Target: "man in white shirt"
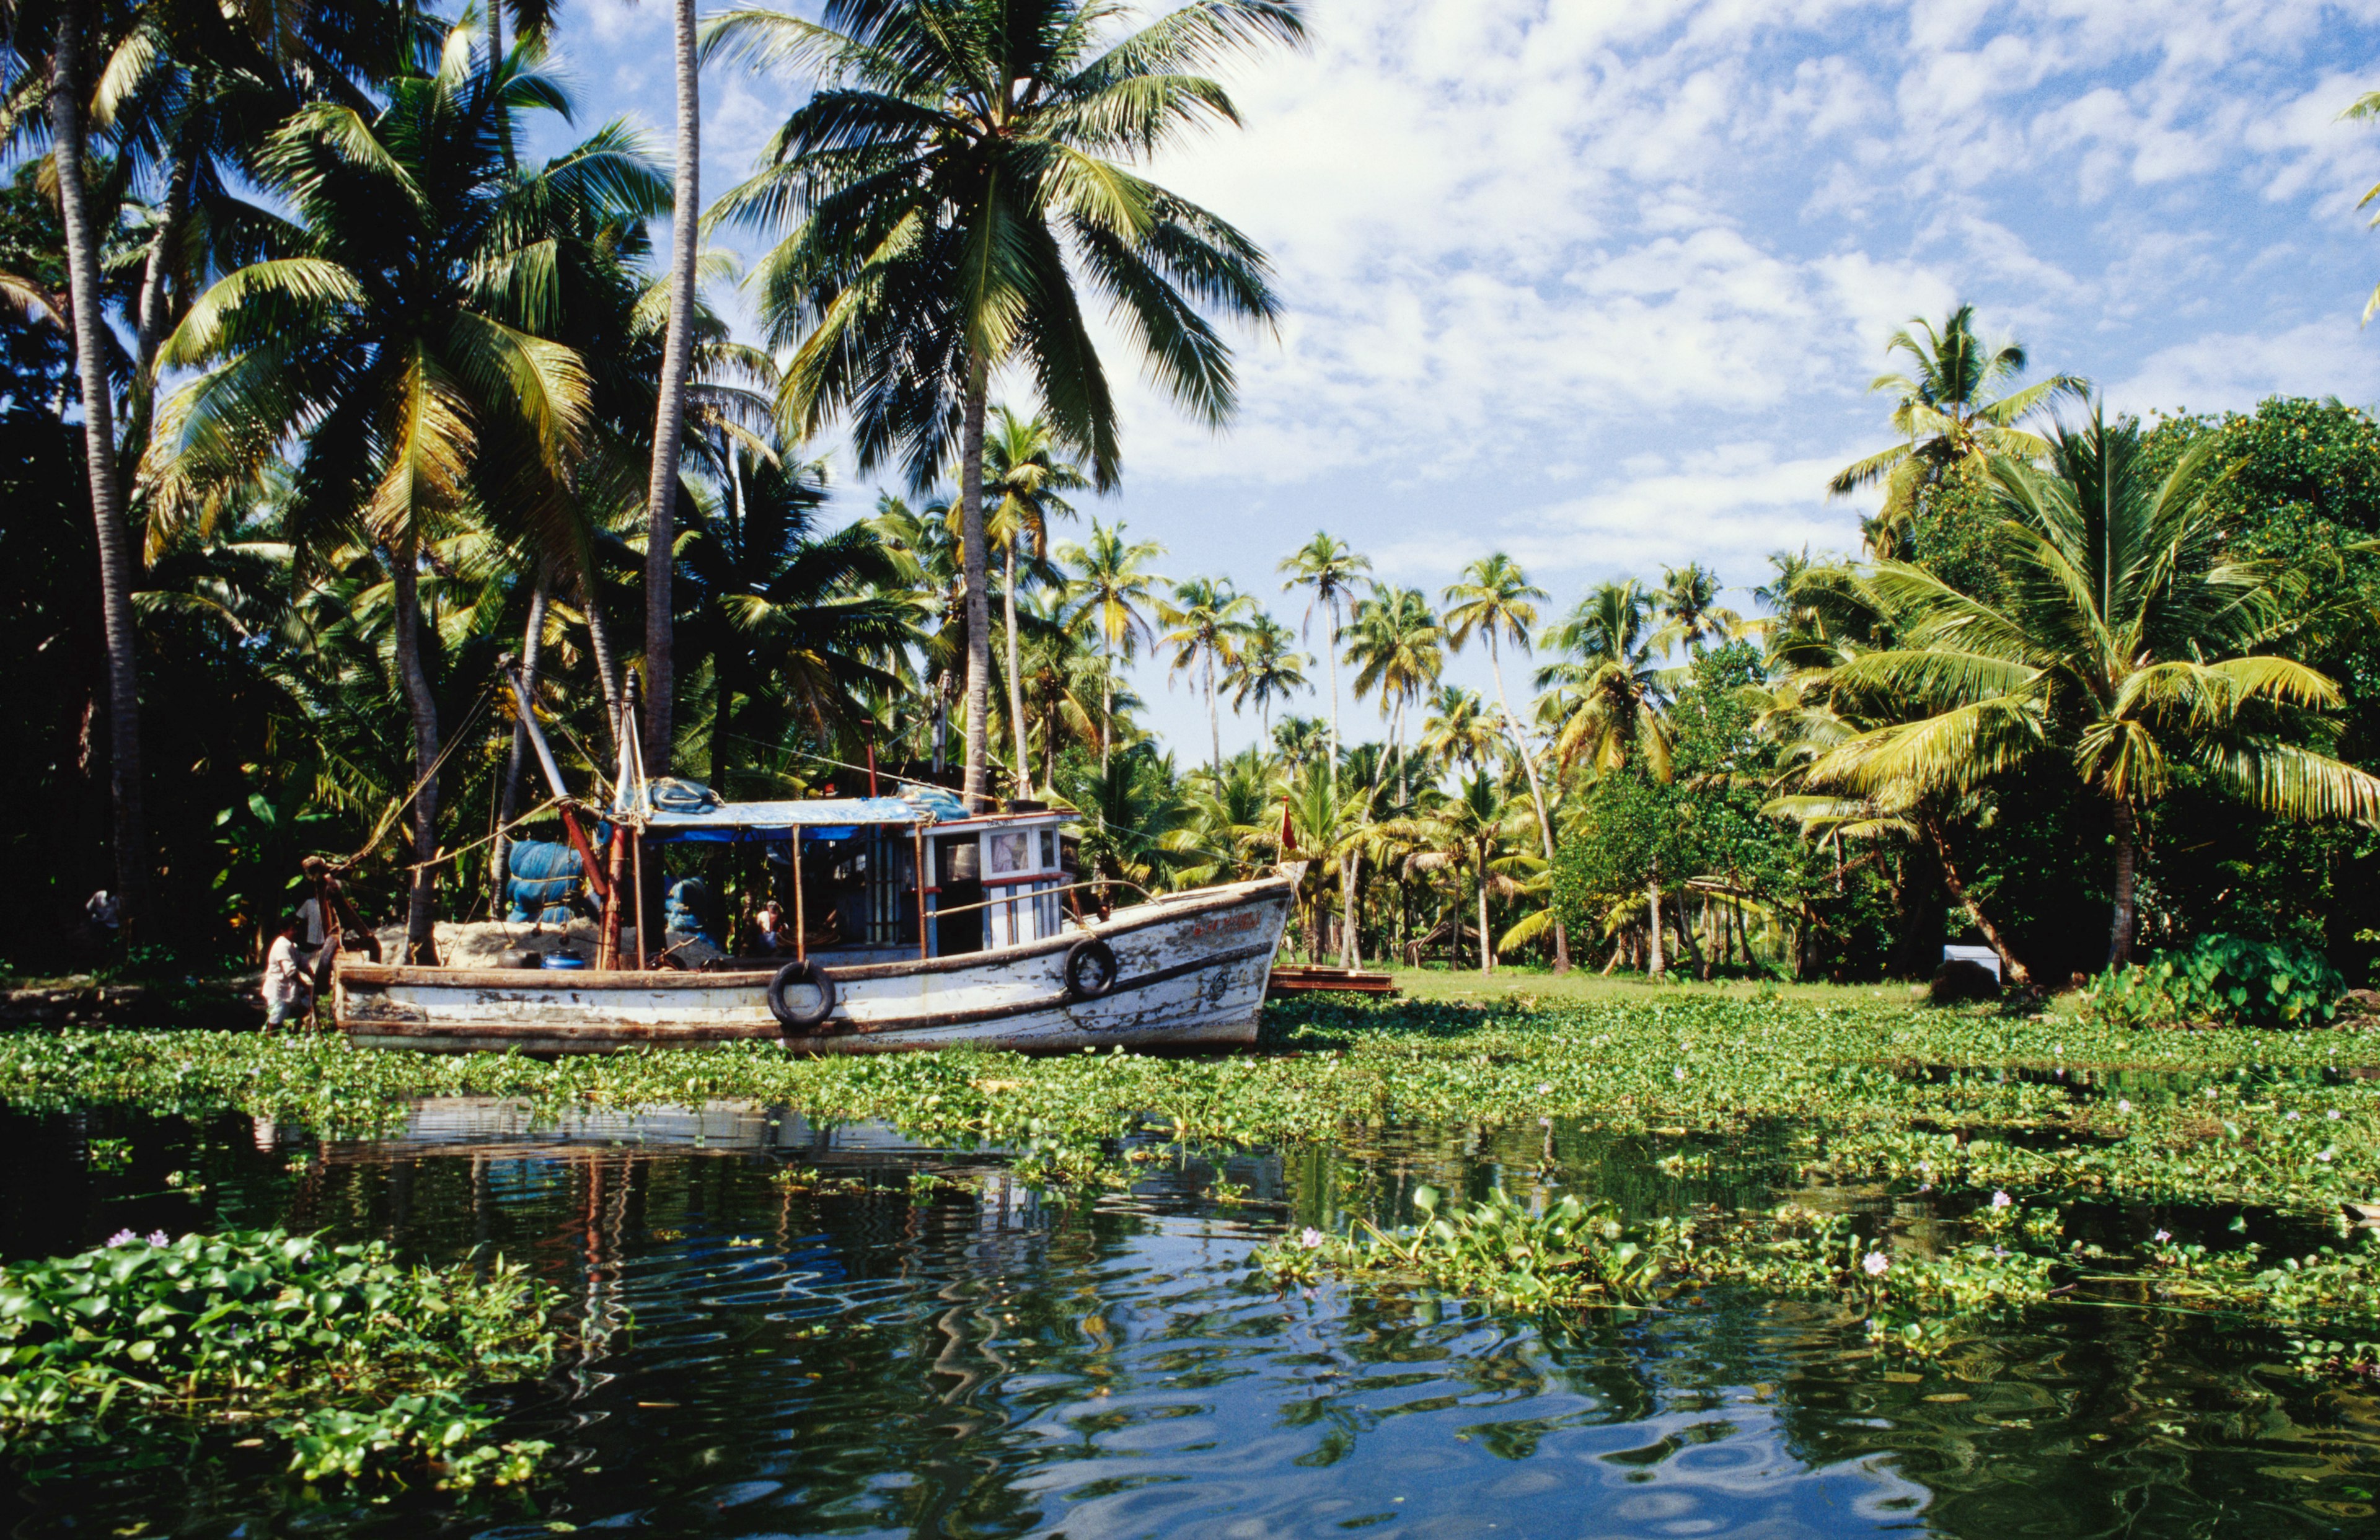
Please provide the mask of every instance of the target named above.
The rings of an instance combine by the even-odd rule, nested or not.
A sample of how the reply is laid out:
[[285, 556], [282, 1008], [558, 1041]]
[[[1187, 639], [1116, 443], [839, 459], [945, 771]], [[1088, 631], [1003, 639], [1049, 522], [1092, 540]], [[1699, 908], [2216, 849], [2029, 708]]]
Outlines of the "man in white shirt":
[[261, 991], [267, 1008], [266, 1031], [303, 1022], [310, 1007], [310, 992], [304, 964], [306, 954], [296, 940], [302, 922], [294, 914], [282, 919], [268, 950]]

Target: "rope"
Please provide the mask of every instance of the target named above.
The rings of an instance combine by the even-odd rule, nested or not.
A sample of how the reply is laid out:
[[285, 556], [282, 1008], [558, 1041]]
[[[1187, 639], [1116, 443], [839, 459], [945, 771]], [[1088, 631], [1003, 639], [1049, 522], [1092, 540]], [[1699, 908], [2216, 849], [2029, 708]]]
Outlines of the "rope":
[[411, 863], [401, 869], [408, 871], [421, 871], [458, 859], [471, 851], [510, 835], [512, 831], [561, 804], [565, 799], [556, 797], [549, 799], [501, 827], [483, 838], [442, 855], [429, 861]]
[[470, 728], [492, 697], [492, 686], [483, 691], [465, 716], [463, 721], [451, 733], [443, 747], [402, 799], [396, 801], [385, 811], [363, 843], [351, 855], [332, 862], [333, 872], [347, 870], [375, 849], [396, 820], [434, 781], [448, 758], [466, 743], [470, 741]]

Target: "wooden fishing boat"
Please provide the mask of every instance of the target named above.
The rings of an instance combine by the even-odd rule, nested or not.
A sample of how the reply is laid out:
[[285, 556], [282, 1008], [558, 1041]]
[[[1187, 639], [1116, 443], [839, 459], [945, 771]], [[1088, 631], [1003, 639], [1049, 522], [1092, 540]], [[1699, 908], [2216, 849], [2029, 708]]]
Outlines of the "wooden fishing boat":
[[[974, 813], [941, 788], [907, 785], [901, 795], [730, 805], [685, 783], [648, 784], [625, 733], [616, 798], [602, 810], [570, 802], [516, 681], [516, 697], [592, 884], [610, 896], [596, 968], [390, 965], [336, 951], [328, 983], [333, 1021], [361, 1046], [455, 1051], [511, 1049], [541, 1054], [764, 1040], [798, 1052], [875, 1052], [969, 1044], [1031, 1051], [1252, 1044], [1294, 888], [1281, 876], [1160, 895], [1105, 915], [1084, 913], [1069, 812], [1026, 804]], [[649, 847], [719, 843], [758, 844], [786, 870], [796, 952], [790, 960], [720, 958], [698, 971], [660, 965], [641, 924], [621, 966], [625, 923]], [[608, 884], [593, 842], [576, 820], [585, 814], [610, 825]]]

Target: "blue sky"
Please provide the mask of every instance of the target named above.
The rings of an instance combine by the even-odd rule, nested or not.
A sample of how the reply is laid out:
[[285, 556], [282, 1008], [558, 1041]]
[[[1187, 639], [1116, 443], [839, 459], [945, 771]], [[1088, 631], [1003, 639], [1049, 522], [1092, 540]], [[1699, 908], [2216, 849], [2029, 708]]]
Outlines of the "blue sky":
[[[2339, 110], [2379, 81], [2380, 0], [2058, 0], [1910, 5], [1833, 0], [1309, 0], [1310, 50], [1241, 66], [1229, 77], [1247, 126], [1171, 154], [1153, 174], [1250, 231], [1273, 255], [1286, 313], [1279, 333], [1243, 338], [1241, 418], [1220, 437], [1187, 424], [1145, 389], [1129, 393], [1123, 490], [1084, 507], [1169, 547], [1168, 574], [1225, 574], [1294, 624], [1303, 604], [1280, 591], [1275, 561], [1322, 527], [1369, 552], [1381, 577], [1438, 590], [1472, 556], [1509, 550], [1564, 607], [1591, 581], [1700, 559], [1747, 588], [1776, 548], [1854, 549], [1862, 506], [1824, 499], [1828, 474], [1886, 442], [1884, 402], [1865, 393], [1897, 325], [1972, 299], [1987, 332], [2019, 336], [2044, 368], [2088, 376], [2120, 410], [2245, 408], [2275, 392], [2380, 401], [2380, 337], [2358, 325], [2380, 258], [2355, 200], [2380, 176], [2380, 127], [2338, 123]], [[602, 1], [565, 8], [560, 53], [593, 121], [619, 113], [659, 130], [671, 120], [666, 6]], [[799, 86], [720, 67], [705, 73], [705, 199], [740, 179]], [[1188, 760], [1204, 754], [1203, 707], [1145, 666], [1151, 719]], [[844, 462], [843, 499], [855, 515], [875, 494]], [[1471, 657], [1451, 676], [1484, 685], [1485, 657]], [[1225, 718], [1225, 750], [1255, 735]], [[1374, 709], [1345, 702], [1351, 735]]]

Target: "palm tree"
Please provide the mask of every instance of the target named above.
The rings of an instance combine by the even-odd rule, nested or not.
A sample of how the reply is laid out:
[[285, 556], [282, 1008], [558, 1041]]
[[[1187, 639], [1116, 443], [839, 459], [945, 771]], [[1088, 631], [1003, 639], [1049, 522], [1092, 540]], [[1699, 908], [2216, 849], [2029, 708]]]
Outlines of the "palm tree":
[[897, 562], [875, 531], [862, 522], [821, 537], [815, 527], [828, 495], [824, 461], [805, 462], [782, 444], [763, 458], [731, 440], [725, 493], [710, 509], [698, 506], [681, 542], [680, 637], [710, 663], [710, 773], [713, 786], [726, 790], [735, 741], [782, 742], [795, 719], [808, 721], [821, 749], [833, 750], [838, 727], [867, 690], [894, 683], [879, 661], [915, 640], [915, 605], [883, 591], [900, 581]]
[[1272, 747], [1285, 772], [1294, 774], [1309, 764], [1327, 758], [1329, 726], [1318, 719], [1293, 716], [1271, 727], [1270, 734]]
[[1454, 796], [1445, 799], [1426, 817], [1389, 825], [1389, 831], [1412, 839], [1428, 847], [1407, 859], [1409, 872], [1471, 869], [1475, 886], [1481, 972], [1493, 973], [1497, 955], [1489, 920], [1488, 901], [1497, 853], [1509, 840], [1519, 806], [1498, 791], [1493, 776], [1476, 770], [1464, 779]]
[[1597, 584], [1561, 624], [1538, 639], [1544, 649], [1563, 654], [1563, 660], [1537, 671], [1536, 685], [1557, 721], [1555, 750], [1566, 767], [1584, 756], [1601, 772], [1617, 770], [1637, 756], [1657, 780], [1667, 781], [1670, 771], [1670, 738], [1662, 712], [1667, 699], [1646, 630], [1652, 601], [1633, 579]]
[[1911, 373], [1888, 372], [1872, 382], [1870, 391], [1891, 391], [1897, 397], [1890, 422], [1902, 442], [1852, 464], [1831, 479], [1828, 495], [1840, 497], [1880, 480], [1886, 484], [1885, 503], [1865, 531], [1877, 556], [1892, 557], [1924, 492], [1958, 469], [1983, 476], [1993, 457], [2032, 461], [2046, 452], [2044, 440], [2016, 425], [2060, 394], [2082, 397], [2090, 388], [2083, 379], [2060, 374], [1998, 396], [1988, 394], [2025, 370], [2027, 351], [2016, 341], [1986, 345], [1973, 331], [1973, 306], [1961, 303], [1939, 329], [1919, 317], [1887, 341], [1887, 354], [1904, 353], [1911, 358]]
[[[1530, 582], [1522, 567], [1501, 552], [1472, 561], [1456, 583], [1444, 589], [1440, 597], [1449, 606], [1446, 620], [1452, 646], [1459, 650], [1476, 634], [1488, 645], [1503, 724], [1515, 756], [1525, 773], [1545, 859], [1550, 867], [1556, 850], [1549, 813], [1532, 751], [1510, 703], [1500, 666], [1500, 646], [1508, 643], [1525, 654], [1529, 648], [1529, 633], [1538, 621], [1537, 605], [1548, 596]], [[1566, 925], [1555, 920], [1555, 972], [1566, 973], [1570, 965]]]
[[1198, 0], [1117, 38], [1118, 6], [1087, 0], [828, 0], [820, 23], [763, 8], [733, 10], [710, 23], [707, 45], [817, 74], [820, 83], [773, 136], [759, 172], [724, 199], [714, 217], [791, 230], [754, 273], [771, 346], [794, 349], [780, 403], [787, 423], [804, 439], [846, 413], [862, 474], [898, 454], [919, 487], [956, 457], [968, 615], [966, 797], [979, 805], [986, 791], [990, 668], [982, 482], [984, 419], [992, 373], [1014, 364], [1032, 377], [1054, 437], [1080, 452], [1100, 491], [1116, 486], [1122, 465], [1114, 396], [1078, 301], [1078, 278], [1093, 286], [1161, 387], [1198, 420], [1220, 426], [1237, 396], [1227, 346], [1197, 306], [1267, 323], [1278, 313], [1263, 253], [1237, 229], [1128, 169], [1203, 125], [1238, 120], [1229, 94], [1197, 70], [1263, 43], [1302, 42], [1304, 22], [1292, 0]]
[[663, 338], [646, 500], [644, 755], [650, 772], [669, 772], [674, 734], [675, 612], [671, 588], [676, 556], [675, 520], [679, 464], [693, 352], [700, 226], [698, 59], [695, 0], [673, 0], [674, 61], [676, 110], [667, 320]]
[[1740, 612], [1718, 605], [1721, 588], [1716, 574], [1697, 562], [1682, 568], [1665, 568], [1662, 587], [1655, 597], [1655, 612], [1663, 623], [1652, 644], [1665, 654], [1681, 645], [1691, 655], [1699, 655], [1713, 638], [1726, 642], [1742, 634], [1746, 624]]
[[916, 640], [934, 701], [931, 756], [935, 771], [944, 769], [948, 710], [956, 673], [966, 652], [965, 625], [968, 613], [962, 564], [952, 527], [955, 513], [946, 498], [932, 500], [916, 510], [895, 493], [880, 493], [876, 514], [863, 524], [884, 544], [904, 587], [915, 596], [921, 635]]
[[1233, 655], [1225, 680], [1236, 713], [1253, 698], [1260, 709], [1261, 741], [1270, 738], [1269, 706], [1275, 700], [1286, 700], [1296, 693], [1311, 689], [1303, 670], [1310, 659], [1290, 647], [1293, 634], [1268, 612], [1257, 612]]
[[[652, 176], [622, 132], [612, 128], [528, 176], [506, 174], [498, 121], [518, 106], [565, 102], [554, 81], [512, 64], [490, 76], [459, 41], [440, 52], [434, 73], [400, 75], [377, 114], [331, 103], [308, 105], [274, 132], [259, 161], [259, 183], [295, 212], [295, 254], [253, 264], [222, 279], [196, 302], [160, 352], [164, 366], [205, 370], [164, 411], [146, 467], [158, 518], [197, 517], [227, 490], [248, 484], [305, 429], [287, 522], [304, 550], [357, 540], [379, 553], [392, 589], [395, 668], [413, 727], [415, 863], [408, 903], [408, 956], [430, 959], [434, 913], [439, 718], [423, 657], [419, 578], [429, 545], [478, 513], [509, 515], [502, 491], [520, 468], [483, 447], [521, 445], [547, 481], [565, 482], [589, 403], [586, 370], [576, 353], [543, 337], [557, 243], [540, 213], [559, 206], [647, 206]], [[569, 528], [513, 531], [566, 546]], [[520, 516], [545, 517], [548, 506], [531, 502]]]
[[1499, 724], [1491, 720], [1478, 693], [1452, 685], [1441, 685], [1416, 745], [1432, 761], [1448, 768], [1479, 769], [1500, 740]]
[[115, 441], [110, 361], [115, 341], [105, 326], [100, 228], [95, 224], [85, 173], [88, 155], [85, 127], [92, 79], [84, 65], [84, 51], [97, 27], [99, 7], [89, 0], [60, 0], [49, 71], [48, 107], [66, 252], [74, 356], [81, 390], [85, 460], [99, 562], [109, 696], [109, 752], [116, 891], [128, 928], [136, 922], [149, 890], [149, 860], [142, 802], [136, 642], [130, 591], [137, 575]]
[[1353, 551], [1346, 543], [1318, 529], [1307, 544], [1281, 560], [1277, 570], [1293, 575], [1283, 584], [1284, 592], [1301, 587], [1312, 589], [1300, 635], [1309, 635], [1315, 606], [1321, 606], [1327, 616], [1330, 695], [1329, 752], [1335, 765], [1340, 746], [1339, 718], [1340, 606], [1346, 602], [1359, 576], [1370, 570], [1370, 559]]
[[1308, 928], [1308, 959], [1318, 956], [1324, 888], [1320, 873], [1336, 870], [1341, 876], [1342, 963], [1352, 968], [1356, 924], [1354, 890], [1344, 878], [1354, 853], [1375, 837], [1363, 798], [1349, 794], [1350, 780], [1334, 765], [1318, 758], [1311, 759], [1281, 789], [1295, 849], [1283, 857], [1309, 862], [1315, 916]]
[[1025, 795], [1031, 786], [1019, 671], [1016, 598], [1017, 554], [1020, 542], [1028, 546], [1036, 563], [1046, 564], [1049, 554], [1049, 518], [1052, 514], [1072, 516], [1075, 510], [1058, 494], [1089, 485], [1079, 467], [1062, 455], [1045, 417], [1022, 418], [1002, 406], [986, 435], [982, 470], [985, 492], [998, 500], [987, 515], [987, 538], [1004, 551], [1003, 598], [1010, 714], [1014, 730], [1016, 785]]
[[1191, 826], [1196, 813], [1175, 783], [1169, 759], [1158, 754], [1153, 744], [1143, 742], [1123, 749], [1105, 767], [1062, 772], [1057, 799], [1080, 816], [1080, 851], [1085, 868], [1102, 881], [1122, 881], [1148, 888], [1159, 886], [1168, 874], [1196, 859], [1182, 853], [1177, 836]]
[[1222, 760], [1220, 746], [1220, 721], [1217, 707], [1217, 667], [1219, 661], [1231, 657], [1255, 607], [1252, 600], [1234, 591], [1228, 578], [1193, 578], [1173, 583], [1172, 599], [1160, 604], [1158, 621], [1169, 629], [1159, 637], [1159, 644], [1175, 649], [1171, 667], [1175, 674], [1203, 666], [1203, 687], [1209, 717], [1213, 764], [1219, 774]]
[[1087, 622], [1099, 634], [1105, 661], [1100, 742], [1102, 765], [1109, 760], [1113, 734], [1115, 663], [1133, 660], [1139, 644], [1155, 640], [1143, 609], [1158, 602], [1151, 585], [1164, 580], [1144, 571], [1143, 564], [1166, 553], [1162, 545], [1153, 541], [1125, 542], [1123, 521], [1106, 528], [1094, 518], [1088, 541], [1059, 547], [1057, 559], [1073, 569], [1065, 591], [1079, 622]]
[[1900, 618], [1900, 645], [1853, 655], [1828, 676], [1838, 697], [1906, 702], [1925, 714], [1856, 734], [1813, 764], [1809, 783], [1882, 800], [1960, 794], [2042, 755], [2058, 754], [2110, 810], [2115, 847], [2109, 965], [2127, 959], [2133, 933], [2140, 815], [2168, 789], [2174, 760], [2188, 761], [2259, 808], [2289, 819], [2372, 818], [2380, 813], [2380, 779], [2305, 746], [2317, 731], [2304, 715], [2339, 703], [2339, 686], [2308, 666], [2267, 653], [2316, 608], [2306, 575], [2230, 558], [2221, 520], [2205, 497], [2216, 476], [2206, 439], [2160, 479], [2146, 464], [2136, 422], [2107, 423], [2095, 408], [2087, 425], [2054, 435], [2046, 469], [2009, 456], [1993, 460], [1994, 485], [2008, 519], [1998, 527], [1997, 564], [2009, 575], [2009, 593], [1997, 609], [1907, 564], [1881, 563], [1871, 584]]

